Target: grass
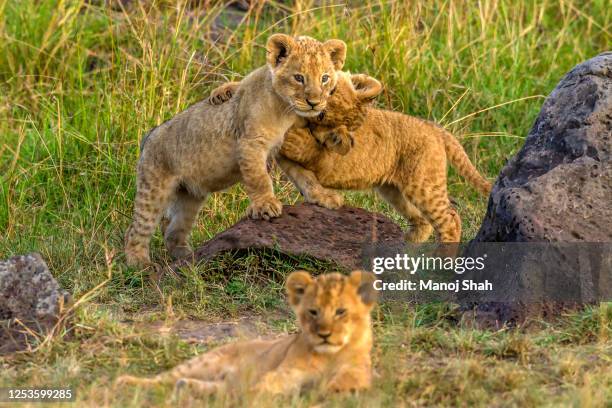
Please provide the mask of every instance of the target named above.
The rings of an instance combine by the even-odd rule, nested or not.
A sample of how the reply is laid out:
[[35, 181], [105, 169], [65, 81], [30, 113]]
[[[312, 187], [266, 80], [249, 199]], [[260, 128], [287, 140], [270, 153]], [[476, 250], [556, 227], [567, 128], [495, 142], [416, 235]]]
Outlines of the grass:
[[[39, 250], [62, 285], [79, 298], [89, 293], [76, 311], [76, 327], [64, 336], [58, 335], [37, 350], [1, 360], [0, 385], [70, 385], [77, 388], [79, 405], [137, 406], [170, 404], [170, 390], [115, 392], [109, 386], [118, 373], [153, 374], [203, 350], [171, 336], [158, 336], [136, 329], [125, 319], [173, 321], [187, 318], [215, 321], [251, 314], [264, 317], [280, 313], [281, 318], [270, 323], [269, 332], [285, 331], [294, 327], [284, 303], [281, 287], [285, 274], [297, 267], [324, 271], [331, 267], [305, 259], [289, 259], [273, 253], [230, 254], [187, 272], [182, 279], [167, 277], [154, 289], [141, 271], [125, 268], [121, 251], [123, 232], [128, 225], [134, 193], [134, 172], [140, 138], [150, 129], [200, 99], [221, 82], [240, 77], [264, 63], [263, 44], [270, 33], [279, 31], [345, 39], [349, 50], [346, 68], [352, 72], [366, 72], [380, 79], [387, 88], [378, 105], [437, 121], [458, 136], [477, 167], [492, 180], [507, 160], [521, 147], [545, 97], [572, 66], [610, 48], [612, 11], [605, 0], [513, 1], [506, 0], [389, 2], [371, 0], [344, 5], [324, 1], [272, 2], [255, 7], [238, 22], [216, 1], [205, 10], [187, 1], [134, 1], [126, 8], [100, 6], [96, 1], [26, 0], [17, 2], [0, 0], [0, 258]], [[553, 323], [537, 323], [537, 329], [493, 332], [475, 330], [456, 323], [451, 305], [405, 306], [384, 304], [377, 310], [375, 359], [380, 376], [372, 392], [365, 396], [334, 400], [334, 404], [354, 406], [393, 405], [527, 405], [604, 406], [612, 401], [610, 309], [606, 304], [569, 315]], [[248, 201], [240, 185], [210, 198], [193, 233], [193, 242], [203, 242], [241, 218]], [[451, 170], [449, 187], [464, 222], [463, 240], [474, 237], [487, 204]], [[404, 226], [404, 222], [385, 204], [370, 192], [347, 192], [348, 203], [387, 214]], [[275, 173], [277, 195], [288, 204], [299, 200], [296, 190]], [[157, 234], [151, 249], [156, 261], [169, 261]], [[299, 407], [317, 400], [315, 396], [290, 401]]]

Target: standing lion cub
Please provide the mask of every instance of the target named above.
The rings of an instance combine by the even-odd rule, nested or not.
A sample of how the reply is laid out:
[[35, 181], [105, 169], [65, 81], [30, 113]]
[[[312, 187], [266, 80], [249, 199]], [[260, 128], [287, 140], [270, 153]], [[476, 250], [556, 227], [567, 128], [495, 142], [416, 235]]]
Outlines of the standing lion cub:
[[376, 300], [377, 292], [373, 287], [374, 277], [370, 272], [354, 271], [349, 276], [333, 273], [312, 277], [308, 272], [298, 271], [288, 275], [286, 286], [289, 302], [297, 317], [299, 329], [297, 334], [287, 335], [274, 340], [254, 340], [229, 344], [213, 350], [195, 358], [165, 373], [149, 378], [122, 376], [117, 379], [118, 384], [152, 385], [165, 383], [185, 386], [198, 393], [209, 394], [224, 392], [236, 393], [253, 392], [258, 393], [287, 394], [299, 391], [308, 385], [324, 391], [340, 392], [362, 390], [370, 387], [372, 374], [371, 354], [372, 344], [372, 328], [370, 312]]
[[274, 34], [267, 41], [267, 65], [255, 70], [242, 81], [231, 102], [216, 107], [207, 100], [197, 103], [151, 131], [142, 142], [140, 159], [137, 168], [137, 191], [135, 199], [133, 221], [126, 233], [125, 253], [128, 265], [146, 265], [150, 263], [149, 248], [150, 239], [165, 210], [165, 218], [162, 225], [166, 247], [173, 257], [184, 257], [191, 253], [187, 239], [202, 204], [210, 193], [220, 191], [242, 180], [251, 202], [247, 212], [251, 217], [267, 219], [281, 215], [282, 203], [274, 196], [272, 182], [265, 165], [271, 152], [282, 143], [285, 133], [299, 118], [317, 116], [325, 109], [328, 96], [337, 83], [337, 73], [345, 63], [346, 47], [341, 40], [330, 40], [324, 43], [302, 36], [294, 38], [283, 34]]

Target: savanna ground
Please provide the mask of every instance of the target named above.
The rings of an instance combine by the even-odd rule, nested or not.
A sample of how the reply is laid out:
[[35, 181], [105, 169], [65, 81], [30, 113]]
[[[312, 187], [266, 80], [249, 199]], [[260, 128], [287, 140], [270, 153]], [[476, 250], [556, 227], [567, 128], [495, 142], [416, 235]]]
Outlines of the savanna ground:
[[[195, 406], [203, 402], [187, 396], [174, 402], [171, 388], [112, 390], [112, 380], [121, 373], [152, 375], [220, 342], [186, 342], [167, 329], [186, 320], [216, 322], [248, 317], [267, 335], [296, 329], [281, 292], [285, 274], [298, 267], [316, 272], [335, 268], [306, 259], [285, 258], [274, 253], [227, 254], [207, 264], [185, 270], [182, 277], [166, 275], [158, 285], [151, 284], [145, 272], [125, 267], [121, 251], [123, 232], [128, 225], [135, 188], [134, 172], [140, 138], [151, 128], [207, 95], [220, 82], [241, 77], [264, 62], [263, 46], [269, 33], [280, 32], [307, 34], [320, 39], [340, 38], [348, 42], [347, 70], [372, 74], [387, 86], [379, 105], [439, 122], [456, 134], [479, 169], [492, 180], [506, 161], [521, 145], [545, 97], [572, 66], [609, 48], [612, 28], [612, 8], [606, 0], [582, 1], [376, 1], [350, 2], [349, 6], [326, 1], [272, 2], [254, 7], [246, 14], [230, 15], [223, 4], [183, 1], [123, 1], [109, 8], [93, 1], [31, 0], [0, 0], [0, 258], [39, 250], [62, 285], [77, 298], [74, 328], [43, 340], [33, 351], [0, 359], [0, 386], [69, 386], [77, 389], [77, 406]], [[566, 315], [552, 322], [533, 322], [529, 328], [493, 331], [471, 329], [458, 322], [456, 308], [450, 304], [402, 305], [385, 303], [375, 310], [375, 362], [379, 375], [371, 391], [358, 396], [334, 397], [329, 405], [370, 406], [603, 406], [612, 404], [612, 308], [608, 303]], [[240, 185], [210, 198], [193, 233], [193, 243], [200, 243], [235, 223], [243, 214], [248, 200]], [[487, 203], [451, 171], [450, 190], [464, 222], [463, 240], [474, 237]], [[370, 192], [345, 193], [350, 204], [385, 213], [406, 226], [390, 208]], [[297, 191], [275, 172], [277, 194], [286, 204], [300, 201]], [[316, 394], [283, 401], [258, 401], [262, 405], [308, 406], [321, 400]], [[152, 244], [153, 258], [160, 263], [169, 262], [157, 233]]]

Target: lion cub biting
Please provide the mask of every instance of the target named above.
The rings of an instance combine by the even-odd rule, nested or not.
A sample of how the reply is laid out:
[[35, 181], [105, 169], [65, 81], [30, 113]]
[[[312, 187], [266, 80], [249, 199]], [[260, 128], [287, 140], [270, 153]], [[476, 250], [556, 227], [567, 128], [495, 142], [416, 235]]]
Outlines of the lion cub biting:
[[369, 388], [372, 375], [371, 353], [372, 343], [372, 328], [370, 312], [376, 300], [377, 292], [373, 287], [374, 278], [372, 274], [364, 271], [354, 271], [348, 276], [336, 273], [325, 274], [314, 277], [304, 271], [296, 271], [289, 275], [285, 284], [289, 302], [297, 317], [299, 332], [272, 340], [254, 340], [229, 344], [210, 351], [153, 378], [142, 378], [130, 376], [119, 377], [116, 383], [148, 385], [168, 383], [187, 387], [197, 393], [210, 394], [221, 392], [240, 393], [249, 392], [279, 394], [298, 392], [305, 387], [314, 387], [324, 391], [338, 392], [359, 390]]
[[[288, 133], [299, 132], [306, 137], [312, 136], [322, 148], [335, 152], [339, 155], [346, 155], [353, 146], [354, 142], [352, 133], [360, 127], [366, 116], [366, 110], [372, 102], [383, 90], [383, 86], [378, 80], [363, 74], [351, 74], [347, 72], [339, 72], [336, 86], [331, 92], [328, 100], [326, 109], [317, 116], [309, 119], [303, 123], [296, 123]], [[313, 202], [331, 208], [336, 208], [342, 206], [342, 196], [330, 190], [321, 187], [318, 182], [305, 186], [294, 182], [308, 202]], [[209, 99], [211, 104], [222, 104], [230, 100], [238, 87], [240, 82], [228, 82], [212, 91]], [[292, 157], [290, 161], [282, 154], [275, 157], [276, 161], [290, 179], [295, 172], [296, 162], [300, 162], [299, 158]], [[305, 151], [305, 157], [310, 157], [311, 152]]]
[[336, 71], [343, 67], [347, 48], [341, 40], [331, 40], [322, 43], [306, 36], [294, 37], [275, 33], [267, 41], [267, 65], [253, 71], [243, 80], [229, 103], [216, 106], [205, 100], [197, 103], [151, 131], [142, 141], [140, 157], [137, 168], [137, 190], [135, 199], [133, 222], [126, 232], [125, 254], [128, 265], [150, 265], [149, 248], [150, 239], [165, 210], [165, 218], [162, 223], [165, 245], [174, 258], [188, 256], [191, 252], [187, 239], [202, 204], [210, 193], [220, 191], [242, 180], [251, 201], [247, 213], [254, 218], [267, 219], [281, 215], [282, 203], [274, 196], [272, 182], [265, 166], [271, 151], [280, 145], [286, 132], [299, 118], [317, 116], [325, 109], [327, 99], [337, 80]]
[[[361, 125], [365, 117], [365, 110], [383, 90], [382, 84], [378, 80], [363, 74], [352, 75], [347, 72], [338, 72], [337, 83], [330, 93], [325, 110], [315, 117], [311, 117], [295, 124], [293, 128], [303, 128], [311, 133], [321, 145], [341, 155], [348, 153], [353, 143], [352, 133]], [[212, 90], [209, 100], [212, 105], [219, 105], [231, 100], [241, 82], [228, 82]], [[350, 104], [351, 109], [344, 108]], [[332, 114], [327, 115], [328, 111]], [[337, 114], [333, 112], [342, 112]]]
[[[406, 237], [409, 242], [423, 242], [427, 240], [435, 228], [441, 242], [454, 243], [461, 241], [461, 219], [451, 205], [447, 192], [447, 162], [453, 164], [460, 174], [484, 194], [488, 194], [491, 188], [490, 182], [483, 178], [470, 161], [459, 141], [450, 133], [436, 124], [401, 113], [379, 109], [363, 104], [353, 93], [342, 90], [350, 85], [339, 78], [336, 92], [329, 98], [324, 120], [333, 123], [357, 112], [361, 115], [358, 126], [352, 132], [353, 146], [344, 156], [334, 152], [312, 136], [308, 129], [292, 126], [283, 143], [280, 152], [283, 170], [302, 193], [306, 201], [332, 208], [342, 206], [343, 197], [330, 189], [342, 189], [361, 190], [373, 188], [402, 215], [407, 218], [412, 227]], [[227, 83], [212, 91], [211, 96], [223, 95], [223, 98], [215, 98], [215, 104], [230, 99], [236, 88], [236, 83]], [[318, 118], [309, 118], [308, 122], [316, 125]]]

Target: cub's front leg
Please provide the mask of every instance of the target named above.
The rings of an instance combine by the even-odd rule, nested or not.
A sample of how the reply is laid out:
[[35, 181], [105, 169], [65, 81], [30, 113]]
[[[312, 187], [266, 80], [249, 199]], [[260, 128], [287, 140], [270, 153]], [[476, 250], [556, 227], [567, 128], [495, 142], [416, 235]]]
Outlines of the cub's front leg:
[[263, 131], [259, 129], [253, 129], [251, 132], [247, 131], [247, 136], [242, 136], [238, 142], [238, 152], [239, 156], [238, 161], [243, 180], [244, 185], [251, 202], [247, 210], [247, 215], [252, 218], [268, 220], [272, 218], [280, 216], [282, 212], [282, 204], [275, 196], [273, 190], [273, 182], [267, 170], [267, 160], [270, 153], [275, 146], [277, 137], [274, 133]]
[[309, 378], [308, 373], [302, 370], [296, 368], [292, 369], [286, 368], [280, 368], [266, 374], [254, 385], [253, 391], [259, 394], [286, 395], [296, 392], [299, 392], [302, 386]]
[[282, 156], [278, 156], [277, 162], [283, 171], [292, 182], [296, 186], [303, 196], [306, 202], [313, 203], [326, 208], [333, 209], [339, 208], [344, 204], [344, 200], [343, 196], [333, 191], [322, 186], [314, 173], [301, 165], [290, 160]]

